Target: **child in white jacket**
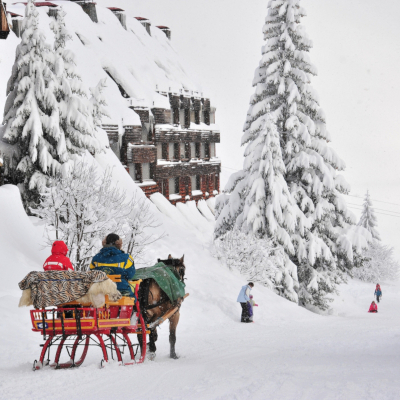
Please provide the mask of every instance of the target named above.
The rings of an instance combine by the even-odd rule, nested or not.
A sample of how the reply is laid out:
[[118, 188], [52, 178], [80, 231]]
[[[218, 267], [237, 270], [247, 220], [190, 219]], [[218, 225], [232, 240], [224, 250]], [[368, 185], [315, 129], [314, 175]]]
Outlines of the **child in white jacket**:
[[253, 308], [254, 306], [258, 306], [258, 304], [256, 304], [253, 298], [253, 295], [248, 296], [250, 297], [249, 306], [251, 308], [251, 312], [249, 314], [251, 315], [249, 319], [251, 321], [253, 321], [254, 310]]

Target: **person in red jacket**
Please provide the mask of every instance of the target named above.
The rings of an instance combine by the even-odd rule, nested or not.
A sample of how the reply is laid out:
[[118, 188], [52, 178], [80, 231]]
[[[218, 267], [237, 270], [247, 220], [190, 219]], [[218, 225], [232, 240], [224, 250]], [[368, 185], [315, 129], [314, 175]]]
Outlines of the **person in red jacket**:
[[52, 246], [52, 250], [51, 251], [52, 255], [47, 258], [43, 266], [45, 271], [64, 270], [64, 271], [69, 270], [74, 270], [70, 260], [67, 256], [68, 248], [66, 244], [62, 241], [55, 241]]
[[377, 303], [376, 305], [375, 301], [371, 301], [373, 302], [371, 304], [368, 312], [372, 313], [376, 313], [378, 312]]

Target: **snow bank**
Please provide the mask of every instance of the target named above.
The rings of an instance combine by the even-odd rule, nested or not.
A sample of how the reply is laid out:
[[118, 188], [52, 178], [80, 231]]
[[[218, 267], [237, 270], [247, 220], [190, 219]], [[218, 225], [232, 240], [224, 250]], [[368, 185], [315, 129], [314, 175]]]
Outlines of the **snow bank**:
[[180, 213], [178, 209], [174, 206], [160, 193], [155, 193], [151, 195], [150, 200], [155, 204], [159, 211], [168, 217], [180, 226], [187, 229], [191, 229], [192, 227], [189, 221]]
[[40, 225], [34, 226], [32, 222], [38, 220], [35, 218], [29, 218], [26, 214], [23, 208], [19, 190], [16, 186], [10, 185], [5, 185], [0, 187], [0, 258], [1, 262], [0, 269], [1, 274], [0, 285], [0, 296], [8, 294], [19, 295], [20, 293], [17, 283], [23, 279], [26, 274], [33, 270], [41, 270], [44, 261], [50, 254], [49, 250], [44, 250], [42, 246], [43, 242], [43, 227]]
[[215, 223], [215, 218], [213, 213], [209, 207], [208, 206], [205, 200], [199, 200], [197, 206], [197, 207], [203, 216], [210, 222]]
[[197, 208], [195, 201], [189, 201], [185, 203], [177, 203], [176, 207], [187, 219], [192, 225], [195, 228], [200, 232], [205, 235], [205, 240], [211, 240], [213, 232], [213, 225], [208, 222], [201, 214]]

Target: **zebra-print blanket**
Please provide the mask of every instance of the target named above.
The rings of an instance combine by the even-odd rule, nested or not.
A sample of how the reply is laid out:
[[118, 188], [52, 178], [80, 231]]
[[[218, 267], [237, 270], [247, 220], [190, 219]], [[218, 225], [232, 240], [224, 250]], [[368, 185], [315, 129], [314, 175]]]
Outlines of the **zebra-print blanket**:
[[78, 272], [74, 271], [48, 271], [44, 272], [32, 271], [18, 284], [21, 290], [31, 289], [31, 296], [33, 304], [35, 308], [42, 308], [54, 306], [78, 299], [86, 294], [93, 283], [107, 280], [107, 275], [101, 271]]

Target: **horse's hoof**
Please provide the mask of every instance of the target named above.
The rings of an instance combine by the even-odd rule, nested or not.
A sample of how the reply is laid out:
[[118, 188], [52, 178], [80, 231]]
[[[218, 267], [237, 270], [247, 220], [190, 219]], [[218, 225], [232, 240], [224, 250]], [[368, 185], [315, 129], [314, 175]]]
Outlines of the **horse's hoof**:
[[179, 359], [179, 357], [175, 354], [171, 354], [170, 357], [171, 358], [177, 360], [175, 359]]
[[148, 352], [148, 360], [153, 361], [154, 361], [156, 357], [156, 353], [154, 353], [150, 352], [149, 354]]

